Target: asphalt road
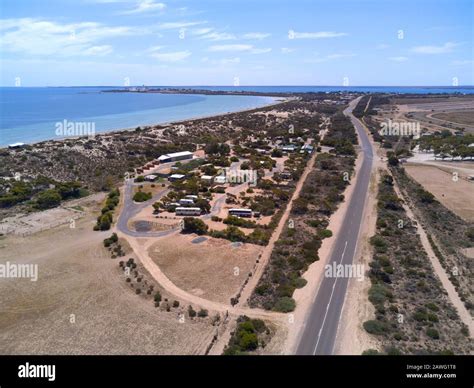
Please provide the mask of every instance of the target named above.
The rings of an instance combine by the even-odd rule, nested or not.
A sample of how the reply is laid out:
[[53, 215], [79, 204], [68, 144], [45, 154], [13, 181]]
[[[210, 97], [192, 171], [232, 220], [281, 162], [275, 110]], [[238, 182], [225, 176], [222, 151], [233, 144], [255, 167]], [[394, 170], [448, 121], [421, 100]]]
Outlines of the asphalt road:
[[133, 187], [135, 186], [132, 179], [130, 179], [125, 182], [124, 197], [124, 205], [117, 222], [117, 229], [127, 235], [134, 237], [158, 237], [165, 236], [179, 229], [174, 229], [157, 232], [141, 232], [130, 230], [128, 227], [128, 221], [146, 207], [151, 205], [162, 197], [167, 194], [168, 190], [166, 190], [156, 195], [150, 200], [140, 203], [135, 203], [132, 198], [133, 194]]
[[[296, 352], [300, 355], [332, 355], [349, 278], [345, 277], [323, 277], [319, 290], [307, 316]], [[351, 264], [354, 258], [367, 195], [372, 167], [373, 151], [368, 137], [360, 121], [351, 114], [358, 100], [354, 100], [344, 112], [351, 120], [359, 134], [364, 157], [361, 167], [357, 175], [354, 190], [344, 220], [337, 238], [328, 264]]]

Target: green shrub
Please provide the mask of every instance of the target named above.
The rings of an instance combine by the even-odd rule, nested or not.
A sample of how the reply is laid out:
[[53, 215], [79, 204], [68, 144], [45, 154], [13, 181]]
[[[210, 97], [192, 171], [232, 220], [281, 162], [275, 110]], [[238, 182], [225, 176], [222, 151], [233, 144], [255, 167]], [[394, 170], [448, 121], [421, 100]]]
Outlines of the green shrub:
[[205, 222], [198, 218], [192, 217], [184, 217], [184, 226], [182, 232], [185, 233], [195, 233], [199, 235], [203, 235], [207, 233], [208, 229], [207, 223], [206, 225]]
[[36, 207], [41, 210], [48, 209], [56, 207], [61, 203], [61, 198], [62, 200], [60, 193], [54, 189], [50, 189], [43, 192], [38, 195], [36, 201]]
[[154, 301], [159, 303], [160, 301], [161, 303], [162, 298], [161, 293], [158, 291], [157, 291], [154, 296]]
[[389, 329], [387, 324], [383, 322], [376, 320], [370, 320], [363, 323], [363, 326], [366, 331], [371, 334], [377, 335], [381, 335], [386, 333]]
[[428, 328], [426, 331], [426, 334], [431, 338], [436, 340], [440, 338], [439, 333], [436, 329], [432, 328]]
[[245, 351], [249, 351], [257, 349], [258, 345], [258, 338], [256, 334], [254, 333], [244, 332], [241, 337], [239, 341], [239, 345], [241, 349]]
[[152, 198], [152, 194], [151, 193], [147, 193], [140, 191], [138, 191], [133, 197], [133, 201], [138, 202], [144, 202]]
[[294, 311], [295, 307], [296, 307], [296, 303], [293, 298], [285, 296], [278, 299], [274, 306], [274, 310], [280, 312], [285, 312], [283, 313]]
[[196, 312], [192, 307], [190, 304], [188, 308], [188, 313], [189, 317], [194, 318], [192, 317], [196, 317], [197, 313]]

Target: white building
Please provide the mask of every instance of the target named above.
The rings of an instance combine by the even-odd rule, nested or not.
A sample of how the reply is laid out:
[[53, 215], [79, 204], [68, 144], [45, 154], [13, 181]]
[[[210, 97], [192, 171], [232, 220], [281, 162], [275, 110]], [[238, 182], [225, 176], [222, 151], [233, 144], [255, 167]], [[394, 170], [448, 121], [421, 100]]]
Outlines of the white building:
[[219, 175], [215, 177], [214, 178], [214, 183], [219, 184], [225, 184], [227, 180], [226, 178], [227, 177], [223, 175]]
[[15, 148], [20, 148], [24, 146], [25, 144], [26, 143], [16, 142], [18, 143], [13, 143], [8, 145], [8, 148], [14, 149]]
[[156, 159], [161, 163], [167, 163], [176, 161], [192, 159], [193, 157], [193, 153], [188, 151], [181, 151], [183, 152], [179, 152], [162, 155]]
[[151, 174], [144, 177], [144, 179], [148, 181], [153, 181], [158, 178], [158, 176], [153, 174]]
[[212, 183], [213, 181], [213, 176], [207, 175], [202, 175], [201, 178], [201, 180], [208, 183]]
[[168, 180], [172, 182], [173, 181], [181, 180], [185, 178], [185, 175], [181, 174], [173, 174], [168, 177]]

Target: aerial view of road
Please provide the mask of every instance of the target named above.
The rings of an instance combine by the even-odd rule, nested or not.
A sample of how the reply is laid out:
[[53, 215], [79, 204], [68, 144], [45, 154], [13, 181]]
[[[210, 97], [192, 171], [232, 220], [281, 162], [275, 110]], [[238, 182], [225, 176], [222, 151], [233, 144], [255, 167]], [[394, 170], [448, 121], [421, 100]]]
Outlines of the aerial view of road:
[[[341, 278], [337, 277], [330, 278], [324, 277], [309, 313], [296, 352], [300, 355], [332, 355], [340, 317], [345, 298], [349, 279], [345, 277]], [[352, 196], [343, 223], [328, 264], [352, 264], [356, 252], [358, 237], [368, 190], [372, 167], [373, 149], [364, 128], [360, 121], [351, 114], [359, 99], [355, 99], [344, 112], [351, 120], [358, 132], [364, 157], [363, 162], [359, 171]]]
[[33, 385], [107, 384], [138, 385], [156, 378], [156, 369], [194, 384], [199, 376], [236, 372], [258, 385], [326, 375], [335, 386], [362, 385], [366, 388], [385, 386], [474, 387], [472, 364], [474, 345], [474, 39], [474, 0], [319, 0], [206, 0], [72, 0], [64, 1], [0, 0], [0, 388]]

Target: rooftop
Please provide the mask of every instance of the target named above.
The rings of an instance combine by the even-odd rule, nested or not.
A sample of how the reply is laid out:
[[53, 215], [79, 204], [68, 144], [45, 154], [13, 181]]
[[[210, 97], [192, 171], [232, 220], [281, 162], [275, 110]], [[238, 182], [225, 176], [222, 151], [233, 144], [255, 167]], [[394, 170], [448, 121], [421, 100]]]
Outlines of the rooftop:
[[158, 160], [160, 160], [170, 158], [185, 156], [193, 156], [193, 153], [188, 151], [181, 151], [183, 152], [178, 152], [162, 155], [159, 158], [158, 156]]

